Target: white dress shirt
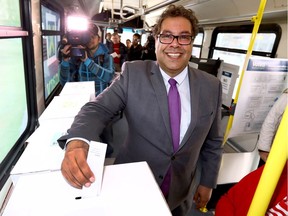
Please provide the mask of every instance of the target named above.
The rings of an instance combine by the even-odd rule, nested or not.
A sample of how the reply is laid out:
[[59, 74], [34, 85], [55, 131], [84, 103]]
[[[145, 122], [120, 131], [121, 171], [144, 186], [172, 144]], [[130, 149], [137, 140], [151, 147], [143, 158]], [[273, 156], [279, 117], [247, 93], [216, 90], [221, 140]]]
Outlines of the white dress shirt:
[[[180, 97], [181, 103], [181, 113], [180, 132], [180, 145], [186, 132], [189, 126], [191, 119], [190, 91], [188, 73], [188, 67], [185, 67], [183, 71], [179, 74], [177, 76], [173, 77], [177, 82], [177, 86]], [[168, 75], [160, 68], [161, 73], [163, 77], [167, 92], [167, 96], [169, 91], [170, 86], [169, 82], [168, 82], [171, 77]]]

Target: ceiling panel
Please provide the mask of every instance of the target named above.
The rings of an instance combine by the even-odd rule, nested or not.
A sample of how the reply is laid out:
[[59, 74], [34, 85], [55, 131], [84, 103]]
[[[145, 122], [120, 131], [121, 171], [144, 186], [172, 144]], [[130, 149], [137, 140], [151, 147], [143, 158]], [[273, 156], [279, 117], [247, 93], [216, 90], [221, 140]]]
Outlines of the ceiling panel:
[[[213, 23], [213, 21], [222, 22], [228, 20], [235, 20], [235, 18], [240, 20], [247, 19], [245, 20], [251, 19], [252, 15], [256, 15], [259, 5], [259, 1], [243, 0], [177, 0], [104, 0], [45, 0], [48, 2], [66, 8], [66, 12], [69, 14], [81, 14], [91, 18], [96, 14], [98, 14], [104, 10], [108, 10], [113, 12], [113, 18], [119, 19], [119, 12], [121, 7], [125, 6], [123, 16], [125, 16], [126, 12], [130, 12], [126, 17], [125, 23], [130, 20], [127, 17], [133, 19], [140, 16], [149, 26], [153, 26], [156, 22], [159, 15], [167, 5], [173, 3], [177, 5], [182, 5], [195, 11], [200, 23]], [[274, 14], [278, 10], [284, 13], [285, 17], [287, 17], [287, 2], [283, 0], [276, 0], [272, 1], [268, 1], [264, 13], [265, 18], [265, 13], [269, 15], [272, 10]], [[279, 17], [281, 15], [275, 14]]]

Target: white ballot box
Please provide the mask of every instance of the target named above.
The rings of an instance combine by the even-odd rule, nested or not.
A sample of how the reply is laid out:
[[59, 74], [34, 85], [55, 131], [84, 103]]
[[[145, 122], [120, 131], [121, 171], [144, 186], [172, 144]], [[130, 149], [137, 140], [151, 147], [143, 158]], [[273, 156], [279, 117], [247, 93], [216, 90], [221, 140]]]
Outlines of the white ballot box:
[[60, 146], [56, 145], [47, 146], [39, 145], [40, 143], [30, 142], [27, 147], [11, 171], [10, 174], [11, 179], [14, 185], [16, 185], [21, 175], [25, 175], [32, 174], [39, 172], [43, 172], [59, 170], [61, 169], [61, 163], [64, 157], [65, 151], [60, 148]]
[[116, 165], [105, 166], [104, 171], [102, 187], [100, 195], [86, 198], [80, 198], [82, 190], [76, 189], [70, 186], [63, 177], [60, 171], [32, 174], [34, 175], [24, 175], [20, 177], [17, 184], [14, 188], [3, 214], [3, 216], [13, 216], [17, 215], [26, 216], [84, 216], [96, 215], [107, 216], [148, 216], [152, 215], [163, 216], [171, 216], [169, 208], [161, 192], [147, 163], [145, 162], [140, 162], [136, 163], [131, 163]]
[[95, 94], [95, 85], [94, 81], [84, 81], [82, 82], [69, 82], [65, 83], [65, 84], [60, 94], [60, 96], [65, 95], [88, 95]]
[[65, 153], [60, 147], [57, 142], [57, 139], [64, 135], [70, 127], [74, 119], [75, 118], [66, 118], [62, 119], [54, 119], [46, 120], [40, 124], [40, 125], [30, 137], [26, 140], [27, 146], [19, 159], [11, 171], [10, 174], [13, 184], [16, 184], [19, 176], [33, 173], [38, 172], [60, 170], [62, 161]]
[[69, 95], [55, 96], [49, 105], [42, 114], [39, 118], [40, 125], [44, 120], [50, 119], [62, 118], [68, 118], [75, 117], [78, 113], [84, 104], [85, 105], [90, 99], [90, 95], [86, 94], [88, 95]]

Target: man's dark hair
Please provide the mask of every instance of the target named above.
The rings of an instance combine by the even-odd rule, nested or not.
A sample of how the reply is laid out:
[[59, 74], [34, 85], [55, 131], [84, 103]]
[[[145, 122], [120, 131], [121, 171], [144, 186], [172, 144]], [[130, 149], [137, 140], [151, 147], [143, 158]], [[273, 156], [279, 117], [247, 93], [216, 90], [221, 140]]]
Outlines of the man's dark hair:
[[138, 37], [136, 38], [140, 40], [141, 39], [141, 35], [137, 33], [133, 34], [133, 36]]
[[195, 15], [194, 11], [190, 10], [192, 9], [187, 9], [182, 6], [183, 5], [176, 6], [172, 4], [167, 7], [167, 8], [160, 16], [156, 24], [153, 29], [153, 35], [156, 36], [160, 33], [162, 23], [166, 18], [173, 17], [183, 17], [189, 20], [191, 24], [192, 28], [191, 30], [192, 32], [192, 36], [194, 36], [195, 38], [199, 31], [198, 22], [198, 20]]

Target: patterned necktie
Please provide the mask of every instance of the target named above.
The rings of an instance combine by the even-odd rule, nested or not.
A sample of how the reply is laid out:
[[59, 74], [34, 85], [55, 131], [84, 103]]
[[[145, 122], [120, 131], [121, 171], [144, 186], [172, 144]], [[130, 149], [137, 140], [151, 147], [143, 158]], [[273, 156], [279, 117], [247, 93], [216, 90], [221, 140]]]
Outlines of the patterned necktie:
[[[170, 88], [168, 93], [168, 97], [169, 111], [171, 128], [173, 144], [174, 152], [178, 149], [179, 145], [180, 137], [180, 130], [181, 110], [181, 106], [179, 93], [176, 84], [177, 84], [176, 80], [172, 79], [169, 79]], [[162, 183], [161, 188], [162, 191], [164, 196], [167, 197], [168, 195], [171, 179], [171, 167], [170, 167]]]

